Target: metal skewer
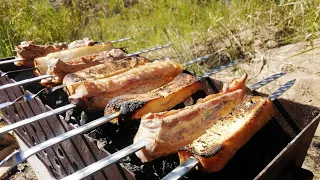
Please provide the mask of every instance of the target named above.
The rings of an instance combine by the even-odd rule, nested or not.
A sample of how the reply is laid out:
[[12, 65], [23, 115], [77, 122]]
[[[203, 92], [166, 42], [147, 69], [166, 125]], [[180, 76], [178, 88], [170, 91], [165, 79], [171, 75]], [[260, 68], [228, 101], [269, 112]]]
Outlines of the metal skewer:
[[0, 134], [8, 132], [15, 129], [26, 125], [40, 120], [53, 115], [59, 114], [68, 110], [76, 107], [77, 106], [73, 104], [70, 104], [63, 106], [50, 111], [45, 112], [41, 114], [23, 120], [0, 128]]
[[[161, 179], [164, 180], [178, 180], [184, 176], [189, 172], [194, 169], [195, 166], [200, 162], [197, 158], [193, 157], [190, 157], [189, 159], [177, 167], [163, 178]], [[283, 85], [277, 90], [269, 96], [270, 100], [272, 100], [272, 101], [278, 98], [291, 87], [293, 86], [296, 80], [296, 79], [289, 81]], [[90, 175], [89, 173], [88, 175]]]
[[229, 67], [231, 67], [239, 63], [245, 59], [239, 59], [237, 60], [236, 60], [232, 62], [228, 63], [224, 65], [222, 65], [202, 75], [200, 78], [206, 78], [223, 70]]
[[64, 141], [76, 135], [81, 134], [97, 127], [108, 122], [109, 121], [119, 116], [120, 114], [118, 111], [117, 113], [113, 113], [106, 116], [100, 118], [84, 125], [53, 138], [46, 141], [37, 145], [26, 150], [21, 152], [19, 151], [14, 153], [6, 158], [2, 161], [0, 163], [0, 168], [5, 162], [10, 162], [10, 166], [15, 166], [20, 163], [24, 161], [29, 157], [53, 145]]
[[[7, 64], [19, 61], [23, 60], [23, 58], [22, 58], [15, 57], [14, 59], [4, 60], [6, 61], [0, 61], [0, 65]], [[10, 56], [10, 58], [11, 58], [11, 57]]]
[[0, 110], [16, 103], [19, 103], [29, 101], [33, 99], [43, 92], [47, 94], [53, 93], [55, 91], [62, 88], [66, 87], [66, 85], [58, 85], [60, 86], [50, 87], [44, 88], [36, 93], [37, 94], [31, 94], [33, 93], [29, 94], [23, 95], [19, 97], [13, 101], [11, 102], [7, 102], [0, 104]]
[[110, 41], [110, 43], [114, 43], [121, 42], [133, 39], [131, 38], [120, 38], [122, 39], [114, 40]]
[[9, 74], [20, 72], [29, 71], [37, 69], [38, 68], [26, 68], [28, 69], [23, 69], [11, 71], [6, 72], [1, 74], [0, 77], [2, 77]]
[[48, 78], [54, 76], [52, 75], [42, 75], [37, 77], [36, 77], [28, 79], [27, 79], [13, 83], [11, 83], [0, 86], [0, 90], [2, 90], [13, 87], [22, 85], [36, 81], [38, 81], [42, 79]]
[[154, 48], [150, 48], [147, 50], [143, 50], [135, 52], [136, 53], [127, 54], [128, 57], [133, 56], [140, 55], [138, 54], [146, 53], [157, 50], [171, 46], [173, 45], [169, 43], [170, 44], [161, 45]]
[[99, 170], [97, 167], [105, 167], [117, 162], [124, 157], [128, 156], [137, 151], [143, 148], [147, 144], [143, 141], [140, 141], [140, 142], [133, 144], [105, 158], [97, 162], [90, 165], [85, 168], [80, 170], [73, 174], [62, 179], [63, 180], [68, 180], [81, 179]]
[[256, 90], [274, 80], [277, 79], [285, 74], [284, 72], [281, 72], [277, 73], [264, 79], [265, 80], [260, 81], [257, 83], [251, 86], [250, 89], [252, 91]]
[[[133, 144], [107, 157], [80, 170], [75, 173], [64, 178], [64, 180], [79, 179], [81, 179], [101, 169], [114, 163], [127, 156], [132, 154], [137, 151], [141, 149], [146, 145], [145, 141], [140, 141], [138, 142]], [[166, 176], [166, 180], [177, 179], [181, 178], [184, 175], [189, 172], [198, 164], [199, 160], [195, 158], [190, 158]], [[272, 100], [278, 97], [284, 92], [291, 87], [294, 83], [294, 81], [289, 81], [289, 82], [282, 86], [275, 92], [271, 95], [270, 94], [270, 99]], [[269, 81], [273, 81], [275, 79], [270, 78], [266, 78], [268, 82]], [[261, 84], [261, 81], [257, 83], [257, 84]], [[214, 72], [215, 69], [211, 71]], [[277, 96], [272, 96], [275, 94]], [[256, 86], [256, 83], [255, 85], [252, 86]], [[134, 147], [136, 148], [131, 148]]]
[[199, 162], [199, 160], [198, 159], [194, 157], [190, 157], [190, 158], [177, 167], [168, 174], [161, 180], [177, 180], [186, 175], [193, 170], [193, 169]]
[[13, 59], [18, 58], [14, 56], [10, 56], [12, 57], [0, 58], [0, 61]]

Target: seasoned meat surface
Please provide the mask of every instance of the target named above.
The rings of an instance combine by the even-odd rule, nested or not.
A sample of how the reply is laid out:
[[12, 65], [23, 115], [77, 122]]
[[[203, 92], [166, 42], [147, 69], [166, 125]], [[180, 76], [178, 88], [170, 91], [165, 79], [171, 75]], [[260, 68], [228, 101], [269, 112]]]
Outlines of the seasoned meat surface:
[[192, 156], [200, 160], [200, 164], [197, 168], [203, 171], [212, 172], [220, 171], [241, 147], [248, 142], [251, 137], [271, 119], [274, 113], [271, 100], [267, 98], [256, 96], [246, 96], [239, 106], [238, 106], [231, 112], [229, 116], [220, 118], [213, 123], [210, 128], [207, 129], [205, 133], [196, 139], [191, 143], [179, 149], [179, 153], [180, 162], [183, 162]]

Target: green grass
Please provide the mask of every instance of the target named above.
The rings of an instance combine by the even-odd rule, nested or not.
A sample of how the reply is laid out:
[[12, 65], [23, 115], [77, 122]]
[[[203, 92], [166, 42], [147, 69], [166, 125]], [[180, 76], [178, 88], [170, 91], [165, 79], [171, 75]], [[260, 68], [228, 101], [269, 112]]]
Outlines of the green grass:
[[[170, 42], [174, 44], [172, 48], [154, 53], [152, 57], [171, 56], [182, 62], [204, 54], [215, 53], [217, 54], [206, 64], [211, 67], [217, 65], [226, 58], [236, 59], [253, 51], [252, 45], [255, 38], [259, 38], [264, 29], [272, 28], [274, 33], [273, 39], [280, 45], [302, 41], [312, 41], [319, 36], [319, 13], [320, 9], [316, 0], [297, 1], [281, 0], [276, 1], [266, 0], [248, 0], [244, 1], [238, 0], [223, 1], [213, 0], [143, 0], [111, 0], [107, 1], [97, 0], [88, 1], [82, 0], [71, 1], [67, 4], [54, 7], [48, 0], [40, 0], [36, 1], [28, 0], [0, 0], [0, 57], [14, 55], [14, 46], [25, 40], [32, 40], [40, 44], [59, 42], [68, 42], [85, 37], [89, 37], [97, 41], [112, 40], [124, 37], [134, 37], [133, 41], [122, 43], [116, 46], [128, 46], [128, 51], [133, 52], [140, 49]], [[239, 37], [239, 33], [245, 30], [253, 30], [252, 39], [244, 40]], [[197, 73], [204, 70], [198, 66], [192, 66]]]

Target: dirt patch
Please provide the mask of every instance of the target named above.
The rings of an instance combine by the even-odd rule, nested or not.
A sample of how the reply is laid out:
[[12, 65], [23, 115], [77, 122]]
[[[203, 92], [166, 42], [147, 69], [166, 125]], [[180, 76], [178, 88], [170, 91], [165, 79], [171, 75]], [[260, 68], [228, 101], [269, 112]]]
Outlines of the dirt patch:
[[320, 137], [314, 137], [309, 149], [309, 150], [306, 157], [305, 161], [303, 165], [303, 168], [307, 169], [312, 170], [315, 177], [314, 179], [320, 179]]
[[34, 172], [28, 163], [23, 163], [21, 164], [20, 164], [10, 171], [10, 173], [2, 180], [37, 180], [37, 178]]
[[[290, 80], [296, 79], [294, 86], [287, 91], [282, 97], [304, 104], [320, 107], [320, 48], [312, 49], [309, 42], [300, 42], [302, 43], [292, 44], [272, 49], [264, 48], [260, 46], [255, 49], [254, 57], [249, 62], [243, 63], [236, 67], [231, 68], [216, 75], [214, 77], [223, 81], [228, 81], [241, 75], [246, 72], [248, 75], [248, 85], [253, 84], [273, 74], [280, 72], [285, 72], [286, 74], [277, 80], [257, 90], [266, 93], [271, 93], [278, 89], [280, 85], [285, 83]], [[308, 151], [303, 167], [313, 172], [315, 179], [320, 179], [320, 126], [318, 126], [315, 136]], [[320, 46], [320, 39], [314, 40], [314, 47]]]

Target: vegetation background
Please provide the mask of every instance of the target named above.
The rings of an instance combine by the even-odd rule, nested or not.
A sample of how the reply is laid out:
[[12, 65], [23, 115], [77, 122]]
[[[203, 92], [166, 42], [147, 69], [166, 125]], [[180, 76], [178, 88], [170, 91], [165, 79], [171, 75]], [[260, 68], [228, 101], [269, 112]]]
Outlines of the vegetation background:
[[[277, 46], [307, 40], [312, 44], [314, 39], [319, 36], [319, 0], [307, 0], [303, 1], [291, 0], [107, 0], [64, 0], [60, 1], [38, 0], [0, 0], [0, 57], [14, 56], [13, 47], [24, 40], [32, 40], [40, 44], [64, 42], [70, 42], [74, 40], [89, 37], [97, 41], [113, 40], [125, 37], [131, 37], [135, 39], [119, 45], [128, 47], [129, 52], [170, 42], [174, 44], [172, 48], [161, 53], [183, 62], [202, 55], [212, 53], [216, 55], [204, 66], [193, 66], [193, 70], [199, 73], [205, 69], [201, 67], [210, 67], [219, 65], [221, 61], [243, 57], [250, 58], [254, 52], [255, 46]], [[246, 30], [250, 30], [250, 34], [243, 34]]]
[[[309, 42], [311, 49], [299, 52], [296, 55], [318, 48], [320, 43], [315, 45], [315, 40], [319, 38], [319, 24], [320, 0], [106, 0], [0, 0], [0, 57], [6, 57], [15, 55], [14, 46], [25, 40], [34, 41], [38, 44], [50, 44], [62, 42], [69, 42], [86, 37], [89, 37], [96, 41], [103, 41], [114, 40], [131, 36], [133, 40], [117, 44], [118, 47], [126, 47], [129, 52], [133, 52], [142, 49], [173, 42], [173, 47], [148, 54], [148, 57], [155, 58], [167, 56], [178, 61], [183, 62], [207, 54], [214, 54], [210, 60], [198, 65], [192, 66], [190, 70], [199, 74], [226, 61], [242, 58], [246, 58], [248, 62], [258, 53], [257, 49], [269, 49], [303, 41]], [[316, 138], [317, 145], [309, 150], [314, 154], [306, 157], [318, 160], [312, 162], [320, 162], [319, 156], [320, 138]], [[320, 165], [316, 163], [311, 165], [319, 169]], [[319, 170], [313, 171], [320, 178]]]

